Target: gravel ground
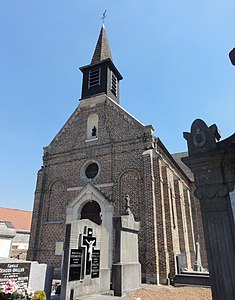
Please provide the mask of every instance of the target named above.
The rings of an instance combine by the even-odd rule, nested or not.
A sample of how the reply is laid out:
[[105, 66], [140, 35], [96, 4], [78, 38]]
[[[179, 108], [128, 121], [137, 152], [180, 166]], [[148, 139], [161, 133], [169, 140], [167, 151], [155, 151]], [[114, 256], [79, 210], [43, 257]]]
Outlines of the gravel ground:
[[150, 285], [144, 284], [143, 283], [141, 291], [130, 296], [132, 299], [145, 300], [212, 300], [211, 288], [195, 287], [179, 287]]

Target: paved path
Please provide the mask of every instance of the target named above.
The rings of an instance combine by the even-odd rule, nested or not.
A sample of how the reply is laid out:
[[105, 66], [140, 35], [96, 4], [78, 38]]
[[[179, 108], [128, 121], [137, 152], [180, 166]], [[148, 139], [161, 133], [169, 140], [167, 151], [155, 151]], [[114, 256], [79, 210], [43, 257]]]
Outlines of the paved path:
[[[103, 295], [86, 295], [88, 296], [83, 296], [79, 297], [79, 299], [77, 300], [96, 300], [94, 299], [101, 300], [131, 300], [131, 298], [127, 297], [119, 297]], [[51, 295], [51, 300], [60, 300], [60, 296], [58, 295], [53, 295], [52, 297]]]
[[102, 300], [129, 300], [132, 298], [126, 297], [117, 297], [113, 296], [101, 295], [92, 295], [88, 296], [84, 296], [78, 299], [81, 300], [95, 300], [93, 299]]

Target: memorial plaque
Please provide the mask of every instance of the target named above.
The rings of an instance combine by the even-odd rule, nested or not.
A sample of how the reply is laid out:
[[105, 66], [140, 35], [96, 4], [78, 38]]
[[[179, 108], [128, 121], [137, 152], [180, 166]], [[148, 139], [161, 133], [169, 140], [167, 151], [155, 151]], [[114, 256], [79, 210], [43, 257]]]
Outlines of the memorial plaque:
[[100, 250], [93, 250], [92, 257], [92, 265], [91, 274], [91, 278], [97, 278], [99, 277], [100, 261]]
[[69, 279], [69, 281], [75, 281], [83, 279], [84, 275], [84, 249], [80, 248], [78, 249], [71, 249], [70, 260]]
[[7, 283], [8, 279], [10, 279], [14, 281], [20, 288], [27, 287], [28, 285], [30, 270], [31, 264], [29, 263], [0, 263], [0, 287], [2, 287]]

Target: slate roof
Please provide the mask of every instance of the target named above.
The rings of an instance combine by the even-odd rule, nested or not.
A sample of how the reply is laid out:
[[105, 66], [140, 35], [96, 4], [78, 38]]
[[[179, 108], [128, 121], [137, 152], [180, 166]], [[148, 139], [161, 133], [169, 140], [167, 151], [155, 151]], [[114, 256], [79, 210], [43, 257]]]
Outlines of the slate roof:
[[31, 230], [32, 212], [30, 211], [16, 209], [6, 208], [0, 207], [0, 221], [7, 221], [12, 223], [16, 230], [29, 231]]
[[179, 166], [184, 172], [192, 182], [194, 182], [194, 178], [193, 174], [189, 168], [182, 162], [181, 158], [186, 157], [188, 156], [188, 152], [179, 152], [181, 153], [176, 153], [172, 154], [173, 159], [174, 159]]
[[92, 59], [91, 64], [96, 64], [107, 59], [110, 59], [112, 62], [112, 57], [110, 48], [107, 36], [105, 27], [103, 25], [100, 31], [100, 33], [96, 46]]

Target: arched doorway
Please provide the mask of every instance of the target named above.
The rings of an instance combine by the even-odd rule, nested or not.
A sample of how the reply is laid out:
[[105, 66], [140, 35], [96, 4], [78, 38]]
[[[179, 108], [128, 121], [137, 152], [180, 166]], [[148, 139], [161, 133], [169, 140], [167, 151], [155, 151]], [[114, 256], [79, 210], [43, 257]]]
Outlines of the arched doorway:
[[81, 211], [81, 219], [88, 219], [99, 225], [101, 225], [102, 221], [101, 216], [101, 209], [99, 204], [95, 201], [88, 201], [83, 207]]

